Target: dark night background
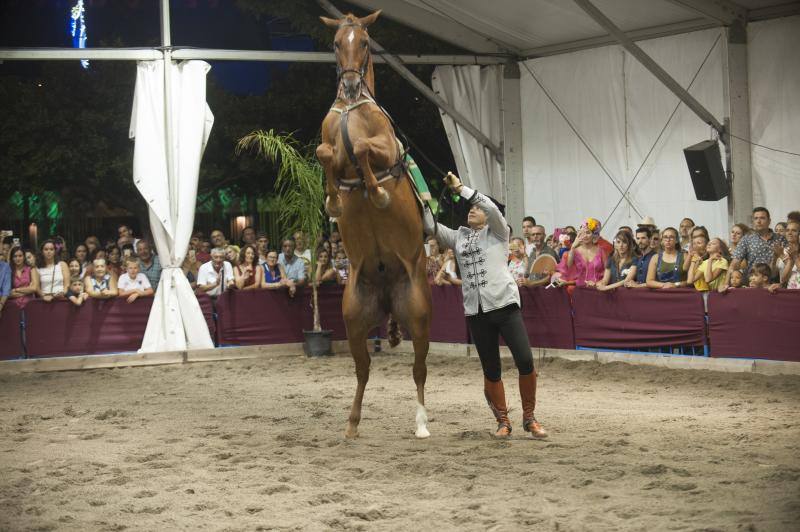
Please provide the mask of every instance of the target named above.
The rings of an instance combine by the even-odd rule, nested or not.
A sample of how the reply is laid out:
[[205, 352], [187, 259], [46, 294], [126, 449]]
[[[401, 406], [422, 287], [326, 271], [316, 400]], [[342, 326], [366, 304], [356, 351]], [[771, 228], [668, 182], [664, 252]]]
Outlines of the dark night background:
[[[131, 182], [133, 144], [128, 135], [136, 68], [132, 61], [93, 61], [87, 71], [76, 61], [11, 61], [0, 65], [0, 223], [26, 235], [29, 222], [38, 223], [40, 239], [51, 232], [82, 239], [86, 233], [113, 232], [115, 224], [124, 218], [146, 232], [146, 207]], [[229, 62], [211, 61], [207, 99], [216, 119], [201, 167], [197, 223], [207, 233], [213, 225], [227, 230], [232, 216], [250, 215], [255, 223], [269, 224], [268, 205], [273, 179], [273, 168], [249, 155], [234, 156], [235, 141], [256, 128], [292, 132], [303, 143], [316, 143], [321, 121], [336, 94], [334, 64]], [[333, 33], [319, 22], [318, 16], [327, 14], [312, 0], [171, 0], [172, 45], [228, 49], [330, 51]], [[376, 65], [376, 97], [406, 133], [442, 168], [455, 168], [437, 109], [385, 65]], [[85, 0], [88, 47], [151, 47], [160, 45], [159, 0]], [[74, 0], [0, 0], [0, 47], [71, 47], [68, 18]], [[383, 18], [370, 29], [371, 36], [393, 53], [462, 53], [457, 48]], [[430, 183], [439, 177], [420, 155], [412, 152]], [[433, 66], [408, 66], [423, 81], [429, 83]], [[336, 6], [363, 16], [364, 11], [339, 0]]]

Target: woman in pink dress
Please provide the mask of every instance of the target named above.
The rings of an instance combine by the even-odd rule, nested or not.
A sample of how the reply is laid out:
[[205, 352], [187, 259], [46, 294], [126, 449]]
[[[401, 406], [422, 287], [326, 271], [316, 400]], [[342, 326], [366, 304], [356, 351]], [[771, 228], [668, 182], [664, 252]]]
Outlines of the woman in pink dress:
[[10, 259], [12, 271], [12, 289], [10, 297], [19, 308], [23, 308], [39, 289], [39, 275], [37, 270], [31, 267], [26, 263], [24, 250], [17, 246], [10, 251]]
[[576, 275], [575, 282], [578, 287], [586, 286], [593, 287], [603, 279], [607, 257], [605, 253], [598, 244], [600, 237], [601, 223], [593, 218], [587, 218], [580, 227], [576, 239], [567, 256], [567, 266], [575, 268]]

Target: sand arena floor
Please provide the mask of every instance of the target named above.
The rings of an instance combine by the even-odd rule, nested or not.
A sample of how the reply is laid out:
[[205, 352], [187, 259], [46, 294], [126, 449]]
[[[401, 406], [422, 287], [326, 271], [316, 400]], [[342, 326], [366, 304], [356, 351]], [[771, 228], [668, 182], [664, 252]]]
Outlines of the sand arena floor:
[[[273, 529], [448, 530], [796, 530], [800, 521], [800, 377], [670, 370], [637, 366], [548, 360], [541, 367], [539, 418], [552, 433], [549, 441], [531, 441], [517, 428], [511, 441], [492, 440], [493, 421], [483, 401], [479, 362], [475, 359], [432, 356], [429, 366], [428, 404], [433, 438], [420, 442], [413, 437], [414, 396], [409, 355], [376, 356], [366, 396], [360, 439], [346, 442], [342, 435], [355, 384], [351, 359], [344, 357], [315, 360], [289, 356], [225, 362], [0, 377], [0, 530], [269, 530]], [[515, 373], [506, 363], [507, 391], [517, 426], [520, 414]]]

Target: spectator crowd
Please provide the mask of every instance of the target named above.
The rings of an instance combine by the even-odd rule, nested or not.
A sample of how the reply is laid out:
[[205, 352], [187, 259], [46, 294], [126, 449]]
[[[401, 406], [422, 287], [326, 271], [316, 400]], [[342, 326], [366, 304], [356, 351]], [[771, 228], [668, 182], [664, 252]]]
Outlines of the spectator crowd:
[[[774, 291], [780, 288], [800, 289], [800, 211], [794, 211], [773, 226], [769, 210], [759, 206], [753, 210], [751, 224], [736, 223], [727, 235], [710, 236], [706, 228], [685, 217], [677, 226], [660, 229], [651, 217], [645, 217], [636, 227], [620, 226], [611, 242], [600, 237], [601, 221], [587, 217], [578, 227], [568, 226], [549, 232], [530, 215], [522, 221], [521, 235], [509, 240], [508, 268], [519, 286], [563, 287], [571, 292], [577, 286], [599, 290], [630, 289], [667, 290], [684, 287], [703, 292], [753, 288]], [[61, 236], [45, 240], [36, 251], [24, 248], [9, 235], [3, 233], [0, 254], [0, 314], [7, 303], [23, 306], [34, 297], [44, 301], [65, 300], [79, 306], [89, 299], [125, 298], [128, 303], [152, 294], [158, 287], [162, 266], [149, 240], [135, 237], [129, 226], [120, 225], [116, 240], [102, 241], [93, 235], [70, 248]], [[227, 290], [285, 290], [290, 297], [311, 278], [319, 285], [348, 283], [349, 261], [337, 230], [311, 245], [301, 232], [284, 239], [277, 250], [271, 246], [267, 235], [247, 226], [236, 244], [229, 242], [222, 230], [214, 229], [207, 239], [201, 231], [193, 234], [182, 268], [192, 288], [216, 298]], [[438, 285], [461, 285], [460, 271], [452, 249], [440, 249], [434, 237], [425, 243], [428, 282]], [[312, 252], [316, 256], [315, 276], [310, 276]]]
[[[129, 225], [119, 225], [117, 240], [108, 240], [103, 246], [98, 236], [90, 236], [70, 249], [64, 238], [57, 236], [42, 242], [37, 251], [24, 248], [9, 234], [1, 234], [2, 246], [0, 253], [0, 315], [5, 304], [16, 304], [21, 308], [34, 297], [46, 302], [66, 299], [78, 307], [89, 299], [123, 298], [130, 303], [142, 296], [153, 295], [160, 280], [162, 267], [153, 247], [147, 239], [135, 237]], [[182, 268], [191, 286], [197, 291], [215, 298], [227, 290], [285, 290], [291, 296], [312, 277], [318, 285], [347, 283], [349, 263], [338, 232], [333, 231], [315, 245], [316, 267], [315, 276], [310, 276], [312, 252], [303, 234], [298, 232], [282, 241], [279, 250], [272, 249], [267, 235], [247, 226], [242, 232], [241, 241], [236, 244], [229, 242], [221, 230], [213, 230], [207, 239], [200, 231], [193, 233]]]

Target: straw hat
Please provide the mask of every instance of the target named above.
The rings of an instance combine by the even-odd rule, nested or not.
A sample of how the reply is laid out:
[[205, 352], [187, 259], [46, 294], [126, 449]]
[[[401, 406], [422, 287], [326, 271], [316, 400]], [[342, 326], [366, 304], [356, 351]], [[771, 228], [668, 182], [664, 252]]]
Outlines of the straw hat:
[[650, 227], [655, 228], [656, 224], [654, 220], [651, 216], [646, 216], [642, 219], [643, 220], [636, 225], [639, 227]]

